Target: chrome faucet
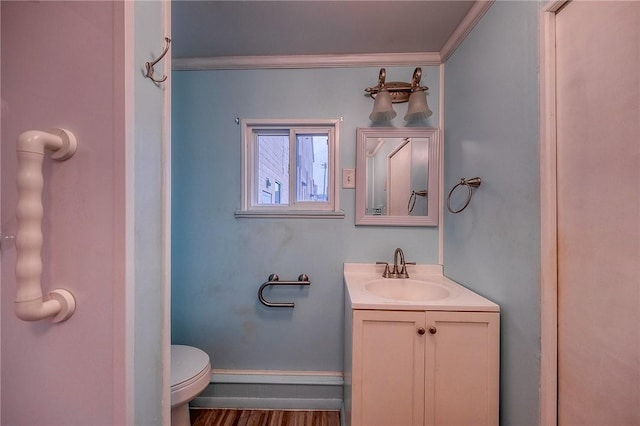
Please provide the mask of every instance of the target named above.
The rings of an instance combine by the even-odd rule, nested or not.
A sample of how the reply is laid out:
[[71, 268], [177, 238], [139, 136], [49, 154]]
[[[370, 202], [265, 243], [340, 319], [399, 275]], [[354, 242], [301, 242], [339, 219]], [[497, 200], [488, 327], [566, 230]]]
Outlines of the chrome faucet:
[[415, 262], [406, 262], [405, 259], [404, 254], [401, 248], [396, 248], [394, 254], [394, 260], [393, 269], [390, 270], [388, 262], [375, 262], [378, 264], [384, 264], [385, 268], [382, 277], [385, 278], [409, 278], [406, 267], [407, 264], [415, 264]]
[[[404, 254], [401, 248], [396, 248], [394, 254], [394, 264], [392, 274], [395, 278], [409, 278], [406, 268], [406, 264]], [[400, 265], [398, 263], [398, 254], [400, 257]], [[401, 266], [400, 271], [398, 271], [398, 266]]]

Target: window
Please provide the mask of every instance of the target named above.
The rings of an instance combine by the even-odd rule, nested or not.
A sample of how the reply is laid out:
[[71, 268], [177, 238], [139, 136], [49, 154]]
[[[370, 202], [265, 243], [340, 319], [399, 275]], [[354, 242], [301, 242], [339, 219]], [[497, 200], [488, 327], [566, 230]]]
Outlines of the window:
[[303, 216], [327, 216], [344, 217], [343, 213], [338, 211], [337, 180], [338, 120], [318, 120], [314, 121], [286, 120], [242, 120], [243, 144], [243, 166], [242, 209], [235, 214], [239, 217], [264, 216], [280, 217]]

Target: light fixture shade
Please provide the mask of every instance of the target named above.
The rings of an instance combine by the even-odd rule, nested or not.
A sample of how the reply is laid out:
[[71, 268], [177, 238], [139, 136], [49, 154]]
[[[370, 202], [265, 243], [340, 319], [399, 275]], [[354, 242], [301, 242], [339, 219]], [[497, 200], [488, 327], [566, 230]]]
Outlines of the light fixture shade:
[[407, 113], [404, 118], [406, 121], [410, 121], [427, 118], [431, 116], [432, 112], [429, 108], [427, 103], [426, 94], [424, 90], [417, 90], [412, 92], [409, 98], [409, 102], [408, 109]]
[[392, 119], [398, 114], [393, 110], [392, 103], [392, 99], [390, 93], [386, 89], [382, 89], [376, 95], [372, 112], [369, 116], [370, 120], [375, 122], [378, 121], [387, 121]]

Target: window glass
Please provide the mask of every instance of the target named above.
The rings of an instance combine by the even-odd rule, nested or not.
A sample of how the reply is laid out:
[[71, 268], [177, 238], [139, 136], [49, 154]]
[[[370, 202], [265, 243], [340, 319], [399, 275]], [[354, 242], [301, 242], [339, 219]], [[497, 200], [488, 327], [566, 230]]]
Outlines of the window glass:
[[274, 194], [276, 189], [274, 185], [276, 181], [285, 183], [279, 187], [278, 197], [260, 197], [257, 202], [262, 205], [279, 204], [288, 204], [289, 162], [289, 131], [284, 134], [262, 134], [258, 133], [256, 136], [258, 169], [256, 191], [259, 193], [265, 193]]
[[315, 202], [327, 202], [328, 198], [328, 184], [327, 175], [329, 143], [329, 138], [327, 134], [296, 134], [296, 151], [297, 155], [296, 170], [296, 201]]

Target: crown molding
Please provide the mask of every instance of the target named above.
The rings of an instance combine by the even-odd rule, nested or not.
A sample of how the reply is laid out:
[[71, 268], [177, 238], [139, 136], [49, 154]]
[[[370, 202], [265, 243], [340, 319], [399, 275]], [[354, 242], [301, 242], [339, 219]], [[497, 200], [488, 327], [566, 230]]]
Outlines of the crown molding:
[[440, 52], [442, 63], [446, 62], [448, 59], [467, 36], [494, 2], [496, 0], [490, 0], [486, 1], [476, 1], [475, 3], [449, 38], [442, 48]]
[[245, 56], [211, 57], [172, 58], [172, 70], [224, 70], [259, 69], [293, 69], [316, 68], [340, 68], [377, 66], [414, 66], [418, 64], [425, 66], [442, 64], [439, 52], [425, 52], [423, 53], [399, 53], [377, 54], [327, 55], [293, 55], [271, 56]]
[[270, 69], [336, 68], [394, 66], [414, 66], [418, 64], [425, 66], [442, 64], [448, 59], [467, 36], [494, 2], [496, 0], [480, 0], [475, 3], [444, 45], [440, 52], [390, 53], [331, 55], [296, 55], [252, 56], [202, 57], [172, 58], [172, 69], [178, 71], [217, 70]]

